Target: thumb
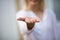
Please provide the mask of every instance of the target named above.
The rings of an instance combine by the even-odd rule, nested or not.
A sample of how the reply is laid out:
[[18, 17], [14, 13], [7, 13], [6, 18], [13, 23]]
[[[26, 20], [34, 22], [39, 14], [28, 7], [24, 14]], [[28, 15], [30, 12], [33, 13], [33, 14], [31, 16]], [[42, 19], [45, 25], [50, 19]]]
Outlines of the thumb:
[[16, 20], [19, 20], [24, 21], [26, 19], [21, 17], [20, 17]]

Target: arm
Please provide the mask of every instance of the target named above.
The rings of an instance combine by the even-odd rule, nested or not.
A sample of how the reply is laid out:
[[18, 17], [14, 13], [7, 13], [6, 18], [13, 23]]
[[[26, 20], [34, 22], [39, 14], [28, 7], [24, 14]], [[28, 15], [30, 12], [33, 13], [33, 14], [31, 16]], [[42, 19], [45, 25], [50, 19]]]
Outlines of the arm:
[[21, 21], [22, 21], [26, 23], [27, 25], [27, 29], [30, 30], [34, 27], [34, 23], [30, 23], [30, 19], [28, 18], [19, 18], [16, 20]]
[[39, 22], [37, 21], [39, 20], [36, 21], [36, 19], [27, 18], [23, 19], [25, 18], [20, 18], [16, 20], [21, 21], [22, 21], [26, 23], [27, 30], [30, 32], [28, 33], [32, 32], [35, 22]]
[[51, 10], [50, 11], [52, 14], [52, 18], [53, 30], [55, 39], [53, 40], [60, 40], [59, 33], [57, 22], [56, 16], [54, 12]]
[[53, 26], [54, 30], [55, 40], [59, 40], [60, 39], [59, 36], [59, 32], [57, 23], [56, 16], [54, 16], [53, 19]]
[[[33, 30], [34, 24], [32, 24], [29, 22], [30, 20], [28, 21], [25, 15], [25, 12], [20, 12], [22, 11], [18, 12], [16, 15], [16, 19], [18, 24], [18, 29], [20, 34], [20, 38], [24, 39], [22, 40], [27, 40], [27, 35], [31, 33]], [[25, 18], [26, 18], [26, 19], [25, 20]], [[31, 20], [31, 21], [32, 21], [33, 20]], [[27, 22], [28, 22], [28, 23], [27, 24]]]
[[[25, 29], [25, 30], [27, 33], [31, 33], [33, 31], [33, 27], [34, 27], [35, 22], [38, 22], [35, 19], [32, 19], [25, 16], [25, 13], [22, 12], [19, 12], [16, 14], [16, 19], [17, 19], [17, 21], [19, 24], [20, 27], [23, 27], [24, 29], [21, 28], [23, 30]], [[25, 24], [23, 24], [24, 22]], [[24, 25], [26, 25], [25, 27]], [[23, 25], [23, 26], [22, 25]], [[24, 26], [24, 27], [23, 26]], [[23, 31], [22, 32], [23, 32]]]

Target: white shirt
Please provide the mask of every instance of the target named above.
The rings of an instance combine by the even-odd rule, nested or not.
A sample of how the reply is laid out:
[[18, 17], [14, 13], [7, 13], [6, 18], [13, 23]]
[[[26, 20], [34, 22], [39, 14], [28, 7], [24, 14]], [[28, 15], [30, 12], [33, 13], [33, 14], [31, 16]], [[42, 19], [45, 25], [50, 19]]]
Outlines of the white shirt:
[[[33, 29], [29, 31], [27, 28], [27, 26], [25, 22], [21, 21], [17, 21], [19, 26], [20, 31], [23, 36], [24, 40], [59, 40], [59, 36], [57, 24], [56, 17], [54, 13], [51, 9], [45, 9], [43, 13], [43, 20], [37, 23], [36, 22]], [[28, 11], [26, 11], [23, 9], [24, 10], [20, 10], [16, 15], [16, 19], [20, 17], [28, 17], [35, 18], [40, 18], [38, 17], [37, 17], [33, 11], [32, 10]]]

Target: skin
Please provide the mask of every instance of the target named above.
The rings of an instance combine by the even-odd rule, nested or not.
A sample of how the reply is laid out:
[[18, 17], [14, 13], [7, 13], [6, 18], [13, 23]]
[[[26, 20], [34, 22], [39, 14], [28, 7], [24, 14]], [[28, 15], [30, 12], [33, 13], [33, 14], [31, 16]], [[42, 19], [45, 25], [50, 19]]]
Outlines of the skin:
[[[28, 0], [28, 5], [29, 3], [28, 7], [41, 19], [42, 19], [42, 13], [39, 8], [38, 4], [40, 0]], [[27, 23], [27, 26], [28, 30], [31, 30], [34, 26], [35, 23], [41, 21], [39, 19], [35, 19], [27, 17], [25, 18], [18, 18], [17, 20], [23, 21]]]

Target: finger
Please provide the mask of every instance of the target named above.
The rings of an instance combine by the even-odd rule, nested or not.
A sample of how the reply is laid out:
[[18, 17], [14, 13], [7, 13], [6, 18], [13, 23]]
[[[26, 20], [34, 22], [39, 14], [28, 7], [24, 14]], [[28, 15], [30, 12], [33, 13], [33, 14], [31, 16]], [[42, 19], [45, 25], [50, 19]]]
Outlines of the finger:
[[25, 18], [25, 22], [28, 23], [32, 22], [31, 21], [30, 18]]
[[37, 22], [41, 21], [39, 20], [41, 19], [37, 19]]
[[35, 19], [31, 19], [33, 18], [30, 19], [31, 23], [39, 22], [39, 20]]
[[24, 18], [19, 18], [17, 20], [25, 21], [24, 20], [26, 19]]
[[36, 21], [35, 19], [32, 20], [34, 24]]
[[39, 19], [35, 19], [35, 22], [39, 22], [41, 20]]
[[30, 22], [33, 23], [34, 23], [34, 19], [30, 19]]

